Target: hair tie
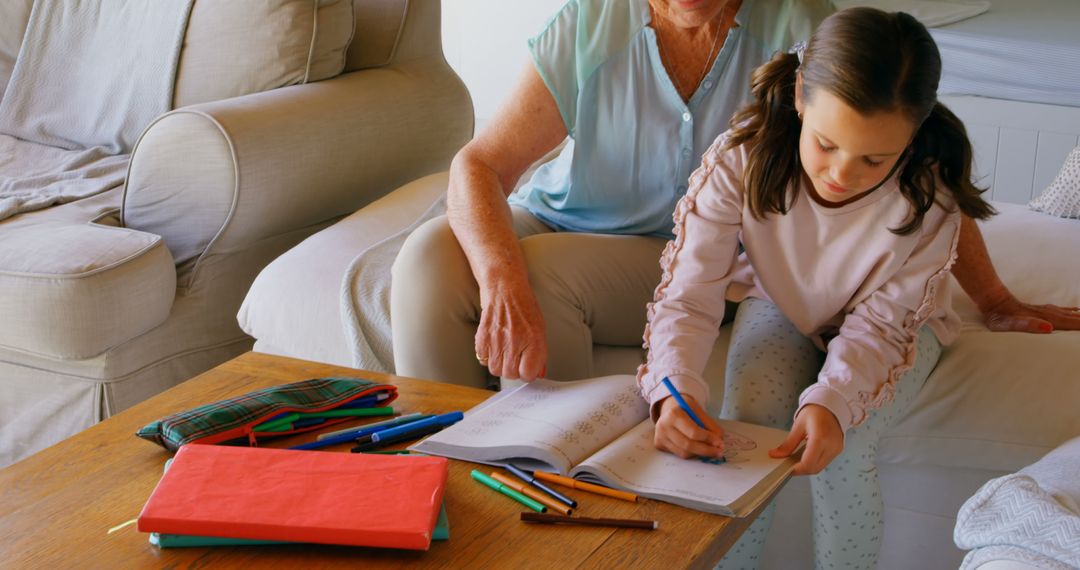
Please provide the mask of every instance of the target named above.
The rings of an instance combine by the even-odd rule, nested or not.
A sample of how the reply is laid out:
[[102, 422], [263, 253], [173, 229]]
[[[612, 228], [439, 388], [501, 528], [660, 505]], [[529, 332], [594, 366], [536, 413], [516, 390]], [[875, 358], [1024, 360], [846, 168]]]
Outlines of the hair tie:
[[800, 66], [802, 65], [807, 44], [807, 42], [803, 41], [798, 41], [790, 47], [787, 53], [796, 55]]

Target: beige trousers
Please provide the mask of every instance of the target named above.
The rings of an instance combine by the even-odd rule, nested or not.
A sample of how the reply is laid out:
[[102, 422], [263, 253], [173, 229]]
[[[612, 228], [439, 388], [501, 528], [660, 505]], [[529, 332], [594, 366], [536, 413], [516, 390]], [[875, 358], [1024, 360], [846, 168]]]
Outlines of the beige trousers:
[[[566, 380], [593, 377], [593, 345], [640, 346], [646, 320], [646, 308], [660, 279], [659, 261], [666, 239], [655, 237], [555, 232], [524, 209], [512, 207], [513, 224], [528, 266], [530, 282], [545, 318], [548, 349], [547, 378]], [[479, 290], [466, 258], [444, 215], [423, 224], [407, 239], [393, 266], [391, 297], [391, 323], [396, 374], [484, 388], [488, 383], [488, 371], [476, 362], [474, 340], [480, 317]]]

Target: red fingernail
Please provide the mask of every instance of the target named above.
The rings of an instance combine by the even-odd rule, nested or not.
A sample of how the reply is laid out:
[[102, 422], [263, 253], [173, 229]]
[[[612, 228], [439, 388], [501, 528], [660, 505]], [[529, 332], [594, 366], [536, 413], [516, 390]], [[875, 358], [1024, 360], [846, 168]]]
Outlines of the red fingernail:
[[541, 370], [540, 375], [542, 377], [546, 377], [546, 366]]
[[1049, 333], [1053, 331], [1053, 327], [1050, 323], [1044, 322], [1039, 324], [1039, 329], [1040, 331], [1045, 333]]

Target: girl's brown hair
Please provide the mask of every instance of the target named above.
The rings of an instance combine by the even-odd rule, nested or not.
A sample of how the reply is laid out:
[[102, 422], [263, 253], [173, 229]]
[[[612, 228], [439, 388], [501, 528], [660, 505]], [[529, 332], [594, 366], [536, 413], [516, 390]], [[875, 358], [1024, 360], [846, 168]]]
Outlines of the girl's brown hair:
[[936, 98], [942, 62], [936, 45], [924, 26], [908, 14], [861, 7], [839, 11], [823, 21], [806, 46], [801, 65], [797, 54], [780, 53], [754, 71], [752, 82], [753, 101], [732, 118], [732, 132], [727, 149], [747, 143], [749, 156], [744, 178], [751, 213], [759, 219], [769, 213], [785, 214], [798, 196], [794, 191], [789, 198], [788, 189], [797, 187], [802, 171], [798, 148], [801, 124], [795, 108], [796, 73], [801, 74], [803, 100], [809, 100], [815, 89], [825, 89], [862, 114], [900, 110], [919, 128], [897, 167], [900, 191], [913, 208], [909, 220], [893, 232], [904, 235], [916, 231], [935, 200], [939, 180], [951, 193], [961, 211], [972, 218], [985, 219], [995, 213], [971, 181], [972, 148], [963, 123]]

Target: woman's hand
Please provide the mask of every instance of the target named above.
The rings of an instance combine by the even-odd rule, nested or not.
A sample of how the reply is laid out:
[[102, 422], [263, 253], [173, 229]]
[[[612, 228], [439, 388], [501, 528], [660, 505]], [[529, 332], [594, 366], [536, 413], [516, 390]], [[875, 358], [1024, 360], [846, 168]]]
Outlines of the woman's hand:
[[702, 419], [708, 429], [703, 429], [693, 421], [671, 396], [661, 401], [661, 406], [655, 429], [654, 444], [658, 449], [669, 452], [683, 459], [695, 457], [722, 457], [724, 452], [723, 431], [707, 412], [691, 397], [684, 394], [683, 397], [698, 417]]
[[1080, 307], [1061, 307], [1054, 305], [1035, 305], [1021, 302], [1010, 294], [1006, 298], [984, 310], [983, 314], [987, 327], [993, 331], [1006, 331], [1041, 333], [1049, 333], [1055, 330], [1080, 330]]
[[493, 376], [531, 381], [546, 374], [547, 350], [544, 321], [535, 295], [526, 282], [509, 281], [502, 283], [489, 292], [481, 292], [481, 317], [475, 338], [476, 355], [481, 364], [486, 366]]
[[1021, 302], [1008, 290], [995, 271], [978, 225], [966, 215], [962, 215], [959, 242], [957, 248], [958, 258], [951, 271], [963, 289], [977, 305], [988, 328], [993, 331], [1009, 331], [1039, 333], [1049, 333], [1055, 330], [1080, 330], [1080, 310], [1076, 307], [1061, 307], [1053, 305], [1035, 305]]
[[843, 431], [837, 419], [827, 408], [814, 404], [808, 404], [798, 413], [793, 426], [786, 440], [778, 447], [769, 451], [769, 456], [775, 458], [789, 457], [804, 439], [807, 443], [800, 460], [794, 467], [793, 473], [797, 475], [810, 475], [819, 473], [842, 452], [844, 439]]

